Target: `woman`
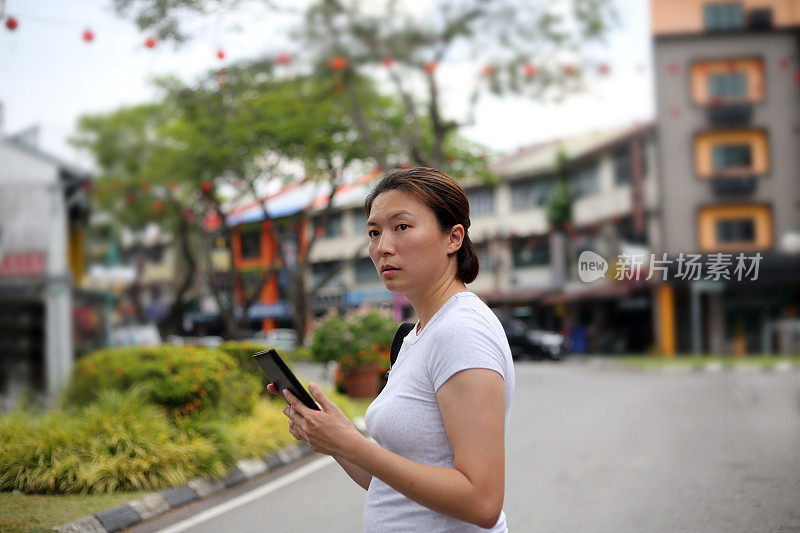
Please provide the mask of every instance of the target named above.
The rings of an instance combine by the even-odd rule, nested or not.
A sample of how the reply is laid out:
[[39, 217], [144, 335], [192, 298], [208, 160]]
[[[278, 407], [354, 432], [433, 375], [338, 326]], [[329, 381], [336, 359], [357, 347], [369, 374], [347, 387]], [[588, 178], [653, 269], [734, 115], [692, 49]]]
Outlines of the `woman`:
[[[308, 387], [323, 410], [311, 411], [286, 390], [282, 393], [291, 404], [284, 409], [292, 434], [316, 451], [333, 456], [353, 480], [367, 490], [364, 518], [366, 531], [477, 531], [482, 527], [494, 532], [507, 531], [502, 505], [504, 494], [505, 439], [514, 387], [514, 372], [509, 346], [500, 323], [488, 307], [465, 286], [476, 278], [479, 265], [475, 248], [468, 236], [469, 204], [462, 188], [447, 174], [431, 168], [413, 168], [394, 171], [381, 179], [365, 201], [370, 256], [388, 290], [406, 295], [420, 320], [404, 340], [385, 388], [366, 411], [366, 426], [377, 444], [362, 436], [337, 406], [329, 400], [315, 382]], [[269, 391], [279, 394], [272, 384]]]

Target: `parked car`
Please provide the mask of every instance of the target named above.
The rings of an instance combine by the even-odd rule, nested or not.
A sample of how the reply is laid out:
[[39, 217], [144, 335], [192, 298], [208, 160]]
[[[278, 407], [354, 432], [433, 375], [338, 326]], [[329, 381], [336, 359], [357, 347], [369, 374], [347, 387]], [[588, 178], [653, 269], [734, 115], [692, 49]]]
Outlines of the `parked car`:
[[523, 321], [516, 319], [500, 320], [505, 332], [511, 349], [513, 359], [529, 358], [537, 360], [548, 359], [556, 361], [561, 360], [568, 351], [567, 343], [563, 335], [558, 333], [544, 330], [529, 329]]
[[263, 344], [280, 352], [293, 352], [298, 346], [298, 337], [296, 331], [292, 329], [277, 328], [267, 331], [263, 330], [256, 333], [252, 340]]
[[162, 339], [156, 326], [152, 324], [142, 324], [140, 325], [131, 325], [115, 327], [111, 330], [110, 341], [110, 346], [115, 347], [142, 346], [156, 346], [162, 344]]

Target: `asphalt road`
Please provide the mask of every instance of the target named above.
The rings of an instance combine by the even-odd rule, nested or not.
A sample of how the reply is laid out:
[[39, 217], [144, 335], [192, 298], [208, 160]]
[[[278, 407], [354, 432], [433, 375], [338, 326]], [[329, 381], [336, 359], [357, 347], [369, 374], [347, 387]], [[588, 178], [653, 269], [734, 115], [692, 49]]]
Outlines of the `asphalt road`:
[[[664, 375], [634, 373], [575, 364], [539, 364], [522, 362], [517, 365], [517, 384], [509, 435], [505, 509], [510, 531], [591, 531], [604, 532], [699, 531], [741, 531], [800, 532], [800, 374], [727, 373]], [[266, 475], [206, 500], [171, 512], [131, 531], [170, 531], [234, 532], [295, 531], [353, 532], [363, 530], [361, 517], [365, 493], [333, 463], [316, 454], [295, 467]]]

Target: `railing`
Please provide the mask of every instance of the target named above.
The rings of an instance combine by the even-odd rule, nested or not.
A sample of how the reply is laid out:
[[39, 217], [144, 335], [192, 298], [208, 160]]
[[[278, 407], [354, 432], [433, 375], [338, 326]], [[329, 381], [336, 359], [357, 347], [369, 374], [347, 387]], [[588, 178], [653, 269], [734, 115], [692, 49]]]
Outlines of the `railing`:
[[753, 176], [725, 177], [716, 176], [711, 179], [712, 190], [714, 194], [727, 196], [730, 195], [748, 195], [754, 193], [757, 187], [757, 178]]
[[737, 125], [736, 126], [749, 124], [752, 118], [753, 110], [753, 104], [737, 102], [735, 103], [727, 103], [723, 101], [716, 100], [712, 100], [712, 102], [707, 108], [707, 114], [709, 122], [714, 125], [727, 126]]

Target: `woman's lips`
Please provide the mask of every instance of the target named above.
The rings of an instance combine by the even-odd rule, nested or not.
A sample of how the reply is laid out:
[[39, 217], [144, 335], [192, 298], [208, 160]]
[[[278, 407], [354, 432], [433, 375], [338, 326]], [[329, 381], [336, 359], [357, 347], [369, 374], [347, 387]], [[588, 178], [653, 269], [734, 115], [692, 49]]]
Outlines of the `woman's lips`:
[[381, 276], [385, 278], [389, 278], [395, 275], [401, 269], [394, 268], [390, 268], [388, 269], [382, 270], [381, 275]]

